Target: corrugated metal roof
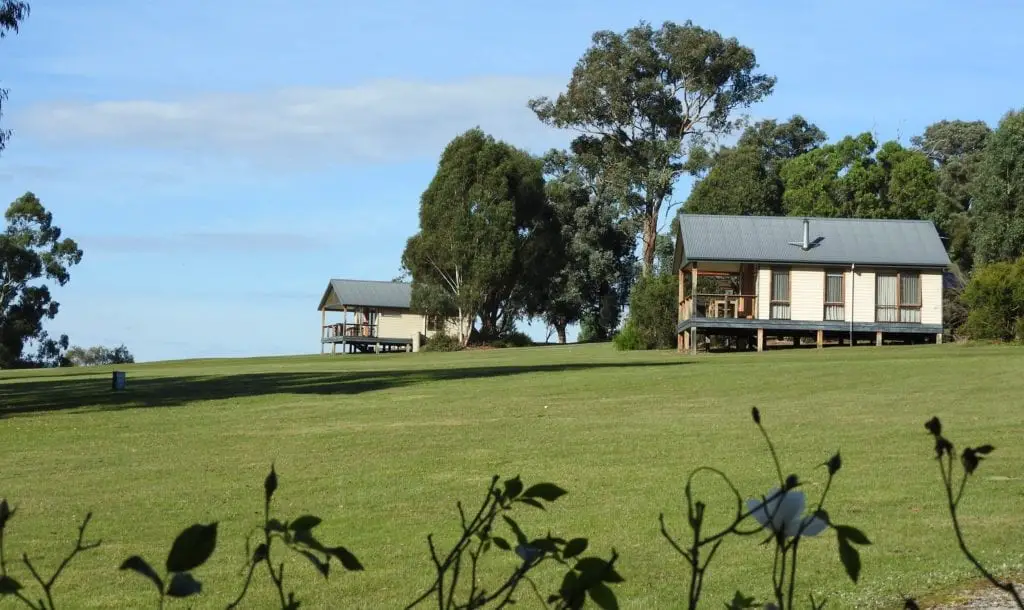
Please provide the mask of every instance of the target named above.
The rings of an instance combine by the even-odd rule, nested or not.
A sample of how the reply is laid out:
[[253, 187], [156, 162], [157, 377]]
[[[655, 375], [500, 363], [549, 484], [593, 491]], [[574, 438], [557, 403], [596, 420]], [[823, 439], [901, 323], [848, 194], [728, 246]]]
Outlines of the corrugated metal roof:
[[793, 264], [856, 264], [894, 266], [947, 267], [951, 262], [932, 221], [828, 218], [808, 217], [809, 241], [814, 245], [807, 251], [788, 242], [802, 242], [804, 217], [781, 217], [681, 214], [679, 216], [684, 258], [683, 264], [690, 261], [769, 262]]
[[409, 309], [411, 305], [411, 284], [403, 282], [361, 280], [331, 279], [317, 310], [324, 308], [333, 290], [339, 301], [338, 305], [327, 305], [326, 309], [331, 310], [336, 308], [340, 310], [342, 305], [349, 307], [372, 307]]

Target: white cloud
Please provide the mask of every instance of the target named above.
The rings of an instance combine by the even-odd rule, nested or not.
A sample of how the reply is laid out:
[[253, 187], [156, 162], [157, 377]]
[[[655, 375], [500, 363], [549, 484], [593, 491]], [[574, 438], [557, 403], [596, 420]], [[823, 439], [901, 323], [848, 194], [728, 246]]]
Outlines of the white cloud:
[[382, 80], [345, 88], [296, 88], [259, 92], [209, 94], [178, 100], [133, 100], [86, 102], [53, 102], [36, 105], [11, 118], [20, 136], [58, 145], [112, 146], [206, 155], [228, 155], [262, 164], [388, 162], [436, 157], [447, 142], [457, 134], [477, 125], [496, 136], [533, 151], [568, 142], [569, 134], [544, 127], [526, 105], [532, 96], [557, 94], [567, 80], [563, 78], [484, 77], [456, 82], [430, 82]]

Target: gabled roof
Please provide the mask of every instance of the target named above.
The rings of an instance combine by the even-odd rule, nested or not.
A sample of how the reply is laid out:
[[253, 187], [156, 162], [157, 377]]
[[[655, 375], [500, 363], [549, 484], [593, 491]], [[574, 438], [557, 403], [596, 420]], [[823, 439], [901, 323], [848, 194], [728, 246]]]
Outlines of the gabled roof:
[[348, 307], [375, 307], [384, 308], [407, 309], [411, 308], [411, 284], [402, 282], [336, 279], [331, 279], [318, 306], [318, 310], [341, 310], [343, 306]]
[[[746, 262], [756, 263], [864, 265], [947, 268], [950, 261], [932, 221], [863, 219], [710, 215], [679, 213], [683, 265], [692, 261]], [[801, 246], [805, 219], [808, 223], [810, 249], [804, 250]]]

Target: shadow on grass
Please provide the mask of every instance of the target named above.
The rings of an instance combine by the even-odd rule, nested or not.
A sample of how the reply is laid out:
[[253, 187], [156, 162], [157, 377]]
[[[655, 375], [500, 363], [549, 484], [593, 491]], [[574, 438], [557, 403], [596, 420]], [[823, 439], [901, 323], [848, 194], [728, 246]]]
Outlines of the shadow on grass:
[[299, 372], [280, 372], [229, 374], [204, 377], [195, 375], [177, 377], [135, 378], [129, 372], [126, 390], [112, 392], [110, 373], [94, 373], [90, 376], [51, 377], [44, 380], [0, 383], [0, 419], [17, 414], [59, 411], [89, 407], [93, 410], [113, 410], [129, 408], [179, 406], [198, 401], [253, 397], [279, 394], [352, 395], [431, 382], [503, 377], [531, 373], [553, 373], [602, 369], [623, 369], [685, 365], [687, 361], [649, 363], [573, 363], [515, 366], [471, 367], [439, 369]]

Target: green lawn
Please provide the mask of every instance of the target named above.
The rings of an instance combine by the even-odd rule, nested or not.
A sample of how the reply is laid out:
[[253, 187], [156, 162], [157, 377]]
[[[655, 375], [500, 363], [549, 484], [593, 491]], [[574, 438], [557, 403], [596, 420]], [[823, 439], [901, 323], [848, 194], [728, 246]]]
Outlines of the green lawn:
[[[19, 508], [8, 529], [8, 564], [22, 583], [30, 579], [17, 559], [25, 549], [49, 572], [72, 539], [82, 515], [95, 511], [91, 534], [104, 544], [73, 563], [56, 595], [69, 608], [151, 607], [152, 591], [141, 578], [115, 570], [124, 557], [139, 552], [160, 566], [175, 534], [190, 522], [221, 522], [218, 551], [196, 574], [205, 584], [197, 607], [225, 607], [241, 581], [245, 534], [260, 520], [263, 478], [273, 460], [280, 476], [277, 507], [290, 517], [308, 511], [323, 517], [322, 539], [350, 547], [368, 568], [362, 574], [334, 573], [326, 584], [308, 563], [293, 561], [286, 570], [309, 608], [401, 608], [429, 583], [431, 574], [425, 538], [432, 531], [451, 541], [458, 499], [474, 504], [493, 474], [556, 482], [570, 491], [547, 512], [525, 512], [522, 522], [534, 531], [588, 536], [595, 551], [619, 550], [625, 583], [617, 588], [623, 608], [679, 608], [684, 595], [685, 565], [659, 536], [658, 513], [665, 512], [674, 531], [683, 531], [682, 484], [689, 470], [704, 463], [725, 469], [745, 494], [765, 493], [775, 480], [769, 457], [748, 412], [757, 404], [788, 470], [804, 475], [812, 498], [820, 492], [824, 471], [816, 467], [839, 448], [844, 460], [828, 506], [833, 519], [861, 527], [876, 544], [861, 549], [864, 566], [860, 586], [851, 585], [840, 566], [833, 535], [801, 544], [803, 591], [831, 594], [830, 608], [898, 607], [900, 594], [948, 590], [974, 577], [952, 539], [924, 421], [939, 414], [953, 442], [997, 446], [972, 482], [963, 506], [966, 535], [988, 565], [1017, 570], [1024, 559], [1024, 442], [1024, 350], [1007, 347], [926, 346], [788, 351], [685, 357], [670, 352], [622, 354], [605, 345], [496, 350], [454, 354], [409, 354], [179, 362], [128, 366], [128, 391], [109, 392], [109, 368], [0, 374], [1, 495]], [[727, 546], [710, 578], [706, 608], [718, 607], [738, 587], [763, 599], [770, 590], [769, 550], [748, 537]], [[261, 579], [248, 607], [270, 607], [271, 592]]]

